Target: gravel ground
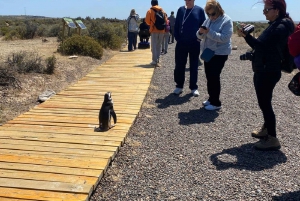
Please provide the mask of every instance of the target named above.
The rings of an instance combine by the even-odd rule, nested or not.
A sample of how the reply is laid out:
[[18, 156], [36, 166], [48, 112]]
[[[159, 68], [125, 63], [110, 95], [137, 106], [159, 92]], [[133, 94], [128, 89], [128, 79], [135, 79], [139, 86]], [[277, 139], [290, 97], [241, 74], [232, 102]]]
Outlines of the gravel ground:
[[258, 107], [252, 80], [253, 74], [249, 61], [239, 61], [239, 55], [245, 52], [248, 47], [241, 38], [233, 37], [233, 45], [238, 45], [238, 50], [233, 50], [223, 70], [221, 77], [222, 88], [221, 99], [223, 108], [219, 111], [206, 111], [201, 103], [208, 98], [206, 90], [206, 81], [203, 66], [199, 67], [198, 82], [200, 97], [192, 97], [188, 88], [189, 70], [186, 71], [186, 84], [183, 92], [179, 97], [171, 94], [175, 87], [173, 79], [175, 44], [169, 45], [168, 53], [162, 56], [162, 67], [155, 69], [152, 82], [140, 113], [130, 131], [124, 145], [111, 165], [92, 196], [90, 201], [108, 200], [233, 200], [300, 200], [300, 165], [299, 160], [300, 124], [299, 120], [300, 112], [300, 98], [295, 96], [288, 90], [287, 85], [293, 75], [284, 73], [274, 92], [273, 105], [276, 114], [278, 137], [282, 146], [280, 151], [266, 152], [256, 151], [252, 145], [257, 141], [250, 136], [251, 131], [261, 127], [263, 121], [261, 112]]

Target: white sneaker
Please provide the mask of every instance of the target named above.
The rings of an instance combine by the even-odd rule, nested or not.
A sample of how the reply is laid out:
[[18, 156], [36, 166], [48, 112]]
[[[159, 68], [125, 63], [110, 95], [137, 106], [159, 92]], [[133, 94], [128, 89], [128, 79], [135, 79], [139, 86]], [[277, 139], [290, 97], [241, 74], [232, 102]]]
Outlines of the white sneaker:
[[162, 64], [158, 63], [157, 62], [156, 67], [161, 67], [161, 65]]
[[206, 106], [210, 105], [210, 101], [207, 100], [202, 103], [205, 107]]
[[196, 89], [195, 89], [191, 91], [194, 97], [198, 97], [200, 95], [198, 90]]
[[173, 93], [178, 95], [182, 93], [183, 89], [181, 88], [176, 88], [173, 92]]
[[209, 105], [204, 107], [206, 108], [204, 109], [212, 111], [213, 110], [218, 110], [222, 108], [221, 106], [217, 106]]
[[154, 61], [153, 61], [149, 64], [152, 65], [156, 65], [158, 63]]

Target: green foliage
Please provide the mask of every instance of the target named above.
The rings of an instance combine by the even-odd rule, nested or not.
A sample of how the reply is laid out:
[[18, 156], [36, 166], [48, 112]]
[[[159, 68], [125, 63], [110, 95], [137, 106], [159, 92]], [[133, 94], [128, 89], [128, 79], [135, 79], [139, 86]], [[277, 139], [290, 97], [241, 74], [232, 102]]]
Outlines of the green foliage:
[[94, 39], [88, 36], [83, 36], [75, 35], [71, 37], [66, 39], [60, 46], [58, 51], [64, 54], [68, 55], [72, 55], [76, 54], [78, 55], [89, 56], [97, 59], [101, 59], [103, 54], [103, 49], [99, 43]]
[[46, 58], [46, 70], [45, 68], [44, 73], [51, 74], [53, 74], [56, 67], [56, 61], [57, 61], [55, 56], [54, 55], [51, 57]]
[[55, 24], [50, 26], [46, 35], [48, 37], [58, 37], [61, 31], [61, 27], [63, 27], [58, 24]]
[[[61, 18], [50, 18], [34, 16], [0, 16], [0, 35], [4, 36], [4, 40], [29, 39], [36, 37], [57, 37], [59, 41], [78, 34], [78, 31], [75, 29], [70, 29], [70, 32], [68, 34], [68, 28], [65, 28], [63, 37], [63, 23]], [[127, 36], [127, 26], [125, 21], [116, 19], [110, 19], [103, 17], [94, 19], [88, 16], [84, 18], [78, 17], [76, 19], [82, 20], [85, 25], [86, 25], [87, 29], [81, 31], [81, 35], [85, 36], [89, 36], [93, 38], [104, 48], [109, 48], [115, 50], [120, 49], [125, 40]], [[8, 22], [9, 27], [5, 26]]]
[[1, 27], [0, 32], [1, 35], [4, 36], [8, 33], [9, 33], [10, 29], [11, 28], [4, 26], [6, 27]]
[[17, 72], [22, 73], [28, 73], [32, 72], [41, 73], [43, 72], [44, 68], [42, 64], [42, 60], [40, 56], [36, 53], [31, 52], [31, 53], [26, 52], [24, 51], [20, 51], [22, 52], [14, 53], [13, 52], [12, 57], [9, 57], [8, 60], [9, 65], [13, 68], [16, 69]]
[[116, 24], [109, 22], [103, 23], [102, 21], [104, 20], [97, 20], [92, 22], [89, 30], [90, 36], [94, 38], [105, 48], [115, 49], [119, 49], [124, 41], [126, 37], [126, 29], [123, 24]]
[[17, 30], [13, 29], [11, 30], [5, 34], [4, 39], [5, 40], [15, 40], [19, 38], [20, 38], [19, 32]]

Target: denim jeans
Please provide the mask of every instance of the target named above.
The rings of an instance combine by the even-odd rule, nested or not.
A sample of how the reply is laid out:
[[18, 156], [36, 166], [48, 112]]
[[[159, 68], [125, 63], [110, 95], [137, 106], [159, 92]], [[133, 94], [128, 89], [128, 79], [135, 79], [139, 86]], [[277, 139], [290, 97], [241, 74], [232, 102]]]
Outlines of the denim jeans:
[[175, 51], [175, 65], [174, 76], [174, 80], [176, 83], [176, 88], [183, 88], [183, 87], [185, 80], [185, 72], [187, 60], [187, 59], [189, 55], [190, 71], [190, 82], [189, 87], [191, 90], [198, 89], [197, 81], [198, 79], [198, 62], [200, 51], [200, 42], [196, 41], [192, 41], [186, 42], [182, 41], [178, 41], [176, 44]]
[[221, 106], [220, 95], [221, 89], [220, 76], [223, 68], [227, 59], [228, 59], [228, 55], [214, 55], [210, 61], [208, 62], [204, 62], [204, 65], [207, 82], [207, 89], [209, 96], [208, 102], [209, 101], [211, 105], [217, 106]]
[[139, 33], [135, 32], [128, 32], [128, 51], [130, 51], [134, 49], [136, 49], [137, 41], [137, 34]]
[[281, 71], [277, 71], [279, 72], [255, 72], [253, 77], [254, 85], [258, 101], [259, 106], [263, 114], [264, 121], [264, 125], [267, 129], [268, 131], [268, 135], [270, 135], [274, 137], [276, 137], [276, 119], [272, 106], [272, 101], [273, 91], [278, 81], [280, 80], [281, 76]]

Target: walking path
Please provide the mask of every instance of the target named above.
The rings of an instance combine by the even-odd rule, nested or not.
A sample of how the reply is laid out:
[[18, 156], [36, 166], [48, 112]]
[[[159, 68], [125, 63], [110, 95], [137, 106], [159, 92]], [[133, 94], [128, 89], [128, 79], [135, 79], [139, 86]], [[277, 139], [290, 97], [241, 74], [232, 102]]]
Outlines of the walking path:
[[[153, 73], [153, 67], [148, 65], [152, 53], [148, 50], [137, 50], [133, 52], [121, 52], [91, 72], [76, 84], [60, 92], [50, 99], [12, 120], [0, 127], [0, 201], [25, 200], [47, 200], [51, 201], [62, 200], [88, 200], [110, 163], [117, 153], [137, 115], [147, 92]], [[98, 114], [106, 91], [111, 91], [118, 120], [116, 127], [106, 132], [94, 132], [94, 127], [98, 126]]]

